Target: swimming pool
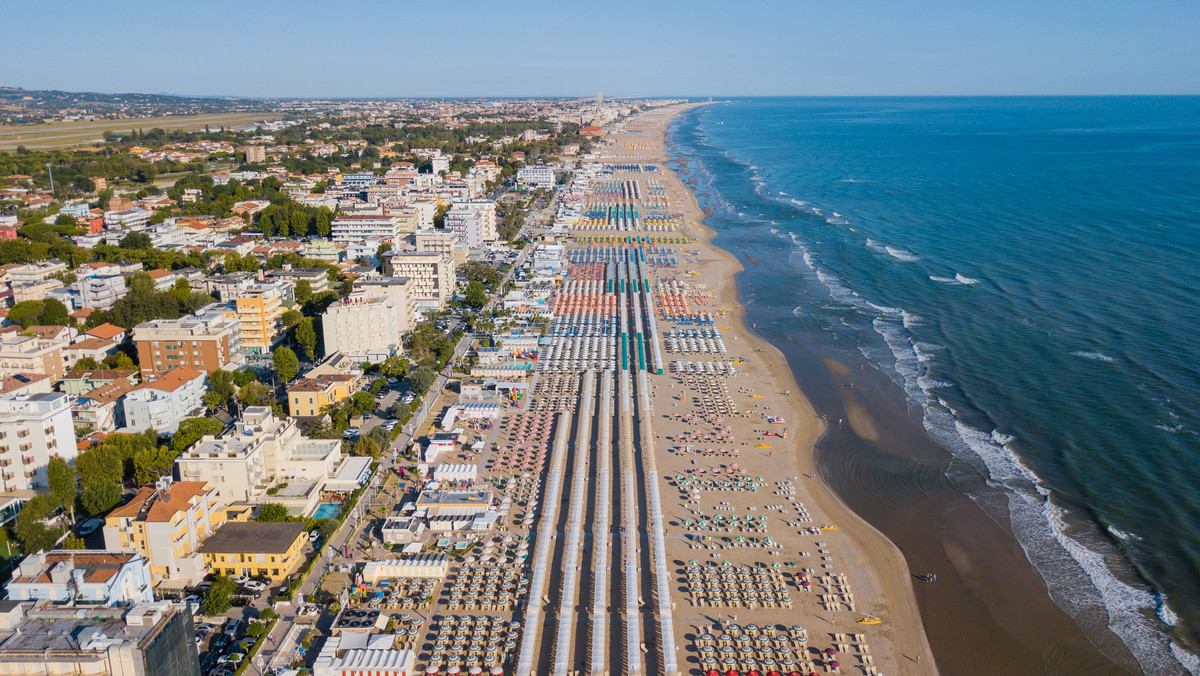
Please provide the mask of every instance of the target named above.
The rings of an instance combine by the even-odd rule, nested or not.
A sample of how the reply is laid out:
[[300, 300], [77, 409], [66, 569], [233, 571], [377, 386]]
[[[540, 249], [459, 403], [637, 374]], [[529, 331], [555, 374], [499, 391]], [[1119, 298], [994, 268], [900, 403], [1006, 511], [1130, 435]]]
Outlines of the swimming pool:
[[330, 518], [335, 518], [340, 512], [341, 505], [338, 503], [321, 503], [313, 514], [313, 519]]

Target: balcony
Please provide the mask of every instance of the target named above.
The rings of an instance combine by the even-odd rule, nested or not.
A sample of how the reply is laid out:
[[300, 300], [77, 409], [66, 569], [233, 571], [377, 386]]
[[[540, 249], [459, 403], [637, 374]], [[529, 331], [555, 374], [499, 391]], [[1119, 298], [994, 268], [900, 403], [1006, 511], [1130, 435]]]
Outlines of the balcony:
[[3, 478], [3, 480], [7, 481], [11, 480], [15, 478], [15, 474], [11, 472], [4, 472], [0, 474], [0, 478]]

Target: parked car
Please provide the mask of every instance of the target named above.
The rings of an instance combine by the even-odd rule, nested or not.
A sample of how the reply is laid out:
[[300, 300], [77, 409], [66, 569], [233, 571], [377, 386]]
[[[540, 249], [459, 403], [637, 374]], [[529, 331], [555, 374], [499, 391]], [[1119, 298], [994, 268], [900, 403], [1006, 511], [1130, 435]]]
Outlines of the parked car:
[[231, 577], [232, 581], [239, 585], [244, 585], [251, 578], [248, 576], [243, 574]]
[[348, 428], [344, 431], [342, 436], [346, 439], [352, 439], [358, 436], [360, 431], [358, 427], [354, 426]]
[[389, 431], [393, 430], [397, 425], [399, 421], [392, 419], [394, 420], [389, 420], [381, 424], [383, 428]]
[[243, 588], [258, 593], [265, 591], [268, 587], [268, 585], [256, 580], [250, 580], [242, 585]]
[[320, 533], [318, 529], [314, 529], [308, 533], [308, 540], [315, 542], [320, 538]]
[[82, 523], [79, 527], [78, 532], [80, 537], [86, 538], [95, 532], [101, 527], [102, 523], [98, 518], [90, 518]]

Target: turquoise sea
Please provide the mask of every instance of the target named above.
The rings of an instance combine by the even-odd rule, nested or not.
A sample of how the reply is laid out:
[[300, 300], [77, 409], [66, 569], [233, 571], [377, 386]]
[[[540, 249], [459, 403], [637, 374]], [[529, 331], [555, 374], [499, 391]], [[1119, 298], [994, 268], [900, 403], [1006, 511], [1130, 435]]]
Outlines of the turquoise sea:
[[1200, 666], [1192, 651], [1200, 624], [1200, 226], [1200, 97], [756, 99], [706, 105], [679, 116], [668, 133], [672, 152], [688, 159], [687, 176], [714, 214], [707, 223], [719, 233], [716, 243], [744, 260], [740, 294], [767, 339], [812, 344], [887, 374], [925, 435], [952, 455], [946, 474], [994, 518], [1003, 520], [1048, 585], [1053, 600], [1083, 623], [1100, 621], [1118, 636], [1147, 673], [1177, 673]]

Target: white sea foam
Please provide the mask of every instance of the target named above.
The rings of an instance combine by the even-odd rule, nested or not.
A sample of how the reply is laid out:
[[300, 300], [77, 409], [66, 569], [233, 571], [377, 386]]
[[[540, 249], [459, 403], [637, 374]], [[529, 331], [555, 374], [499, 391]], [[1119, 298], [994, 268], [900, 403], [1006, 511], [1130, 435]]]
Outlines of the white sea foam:
[[832, 213], [832, 216], [839, 218], [840, 218], [843, 216], [834, 210]]
[[782, 196], [787, 196], [788, 194], [788, 193], [781, 191], [778, 194]]
[[1112, 525], [1107, 525], [1107, 531], [1119, 539], [1125, 541], [1142, 541], [1142, 538], [1136, 534], [1128, 533], [1119, 529]]
[[958, 280], [954, 278], [943, 277], [931, 275], [929, 277], [930, 280], [945, 284], [956, 285], [962, 284]]
[[813, 208], [811, 209], [813, 213], [819, 216], [823, 215], [823, 213], [821, 209], [815, 207], [811, 207]]
[[962, 284], [967, 285], [972, 285], [976, 284], [979, 280], [964, 276], [960, 273], [956, 273], [955, 280]]
[[888, 255], [905, 262], [914, 262], [920, 260], [920, 256], [916, 254], [897, 247], [889, 246], [885, 246], [884, 248]]
[[1100, 352], [1079, 350], [1071, 353], [1071, 355], [1088, 360], [1106, 363], [1112, 363], [1116, 361], [1113, 358]]

